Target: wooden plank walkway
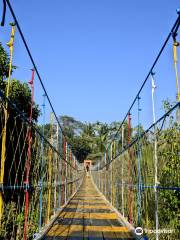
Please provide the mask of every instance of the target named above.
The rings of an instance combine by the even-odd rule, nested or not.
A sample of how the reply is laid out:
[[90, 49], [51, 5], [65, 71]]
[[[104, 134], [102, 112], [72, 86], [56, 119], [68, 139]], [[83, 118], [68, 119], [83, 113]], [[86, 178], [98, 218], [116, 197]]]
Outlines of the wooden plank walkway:
[[50, 240], [99, 240], [107, 240], [116, 239], [123, 240], [134, 239], [132, 235], [127, 227], [122, 225], [118, 220], [118, 216], [108, 205], [99, 192], [98, 192], [93, 183], [91, 177], [86, 176], [80, 188], [76, 194], [60, 214], [58, 218], [53, 225], [49, 231], [43, 239]]

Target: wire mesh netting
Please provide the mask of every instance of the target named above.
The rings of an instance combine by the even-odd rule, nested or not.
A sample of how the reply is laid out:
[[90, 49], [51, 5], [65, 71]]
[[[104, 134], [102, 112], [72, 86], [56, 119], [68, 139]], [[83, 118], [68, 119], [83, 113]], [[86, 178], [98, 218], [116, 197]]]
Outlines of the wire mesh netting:
[[[120, 131], [119, 140], [114, 141], [111, 146], [108, 160], [107, 155], [99, 164], [95, 166], [92, 174], [95, 182], [100, 190], [116, 209], [131, 223], [136, 227], [142, 227], [145, 233], [152, 239], [156, 239], [157, 232], [160, 239], [178, 239], [180, 235], [179, 228], [179, 224], [180, 210], [179, 206], [180, 202], [180, 152], [180, 105], [177, 104], [174, 109], [165, 114], [162, 118], [150, 127], [146, 132], [142, 132], [139, 137], [135, 135], [130, 144], [124, 145], [122, 141], [125, 134]], [[156, 175], [157, 168], [157, 177]]]
[[[0, 149], [1, 158], [0, 185], [0, 239], [30, 239], [45, 226], [49, 224], [63, 206], [76, 191], [83, 177], [83, 171], [78, 170], [78, 163], [72, 151], [73, 147], [69, 145], [60, 125], [56, 114], [30, 50], [9, 0], [5, 0], [3, 5], [4, 9], [2, 25], [4, 25], [6, 10], [6, 2], [8, 7], [8, 19], [13, 22], [10, 27], [4, 26], [3, 30], [9, 34], [10, 40], [6, 45], [6, 33], [0, 35], [7, 49], [8, 55], [3, 50], [0, 65]], [[143, 227], [144, 232], [152, 239], [158, 239], [158, 234], [162, 240], [171, 239], [179, 239], [180, 193], [179, 165], [180, 155], [180, 116], [179, 103], [174, 106], [169, 107], [167, 97], [174, 100], [175, 90], [177, 94], [176, 100], [180, 101], [180, 96], [177, 58], [179, 46], [178, 35], [178, 30], [180, 22], [180, 11], [175, 22], [137, 94], [120, 127], [116, 134], [110, 137], [104, 158], [94, 168], [92, 174], [95, 182], [106, 197], [121, 213], [124, 218], [135, 226]], [[45, 99], [42, 108], [43, 123], [37, 123], [40, 114], [37, 102], [41, 104], [40, 96], [47, 100], [46, 109], [48, 113], [53, 112], [51, 116], [51, 122], [48, 129], [44, 129], [45, 123]], [[164, 116], [155, 122], [155, 113], [154, 94], [156, 86], [154, 78], [157, 78], [157, 83], [159, 90], [156, 99], [156, 103], [159, 107], [165, 100], [168, 107], [166, 114], [162, 113], [163, 109], [157, 109], [156, 117]], [[23, 55], [24, 66], [20, 66], [17, 71], [22, 81], [13, 80], [14, 74], [13, 58], [19, 54], [20, 59]], [[23, 80], [31, 68], [33, 67], [32, 78], [30, 82], [31, 90]], [[17, 29], [18, 44], [19, 51], [13, 54], [16, 41], [14, 43], [15, 29]], [[152, 100], [153, 106], [153, 124], [145, 133], [143, 127], [150, 126], [152, 119], [152, 111], [148, 106]], [[174, 69], [176, 78], [173, 85], [171, 73]], [[169, 65], [169, 48], [173, 49], [171, 61]], [[169, 72], [158, 71], [168, 66]], [[136, 128], [131, 128], [131, 114], [132, 116], [132, 125], [138, 124]], [[38, 90], [38, 96], [34, 96], [34, 88]], [[33, 81], [35, 72], [38, 81]], [[8, 57], [5, 61], [4, 55]], [[3, 49], [0, 42], [1, 51]], [[156, 76], [154, 72], [156, 66]], [[163, 83], [166, 78], [166, 84]], [[11, 36], [9, 33], [11, 28]]]
[[[35, 232], [37, 232], [54, 217], [77, 189], [81, 180], [82, 172], [78, 170], [78, 163], [57, 125], [52, 123], [50, 131], [51, 133], [49, 139], [41, 134], [42, 130], [41, 127], [35, 126], [33, 123], [31, 126], [21, 112], [18, 112], [16, 108], [13, 108], [13, 104], [9, 102], [7, 109], [5, 99], [1, 98], [0, 107], [0, 115], [1, 127], [0, 144], [3, 144], [2, 137], [3, 139], [4, 114], [7, 110], [6, 135], [6, 146], [4, 166], [4, 181], [1, 185], [1, 194], [3, 205], [3, 212], [1, 222], [0, 239], [23, 239], [24, 233], [26, 201], [26, 195], [28, 192], [28, 212], [27, 216], [28, 230], [28, 239], [32, 239]], [[27, 185], [26, 178], [27, 163], [29, 166], [29, 180]], [[28, 157], [30, 151], [31, 157], [31, 161], [28, 163]], [[29, 134], [31, 134], [31, 144], [29, 147]], [[2, 147], [0, 151], [2, 157]]]

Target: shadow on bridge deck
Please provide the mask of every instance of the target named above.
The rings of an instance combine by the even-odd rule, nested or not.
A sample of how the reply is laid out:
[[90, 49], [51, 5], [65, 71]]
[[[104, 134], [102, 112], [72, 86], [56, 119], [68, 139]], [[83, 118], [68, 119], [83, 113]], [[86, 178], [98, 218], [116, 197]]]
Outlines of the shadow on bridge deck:
[[129, 229], [121, 224], [116, 213], [110, 208], [104, 199], [95, 187], [92, 181], [91, 177], [86, 176], [79, 190], [73, 198], [61, 213], [49, 231], [43, 239], [50, 240], [81, 240], [85, 239], [90, 240], [103, 240], [118, 239], [123, 240], [134, 239]]

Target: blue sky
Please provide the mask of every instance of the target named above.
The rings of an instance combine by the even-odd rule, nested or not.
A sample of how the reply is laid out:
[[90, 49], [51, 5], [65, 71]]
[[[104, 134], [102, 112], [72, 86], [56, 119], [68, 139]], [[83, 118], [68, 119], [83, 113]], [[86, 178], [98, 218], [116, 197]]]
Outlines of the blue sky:
[[[49, 95], [53, 103], [57, 115], [70, 115], [81, 121], [96, 121], [109, 122], [121, 120], [127, 111], [132, 101], [144, 79], [161, 46], [177, 17], [176, 10], [180, 5], [178, 0], [90, 0], [56, 0], [52, 1], [42, 0], [33, 0], [29, 1], [17, 0], [13, 0], [12, 4], [20, 24], [38, 67]], [[156, 108], [158, 113], [162, 108], [161, 100], [168, 96], [168, 97], [174, 100], [176, 92], [172, 53], [172, 42], [170, 42], [157, 68], [156, 74], [157, 82], [157, 97]], [[31, 64], [24, 49], [23, 45], [17, 32], [15, 42], [14, 63], [19, 67], [13, 76], [19, 79], [25, 81], [29, 80]], [[144, 107], [142, 114], [145, 122], [152, 120], [151, 97], [150, 83], [147, 87], [142, 95], [142, 107]], [[12, 20], [8, 11], [5, 28], [0, 27], [0, 40], [4, 45], [9, 39], [10, 29], [8, 22]], [[43, 92], [36, 77], [36, 84], [35, 89], [36, 101], [41, 105]], [[47, 114], [46, 119], [49, 120], [49, 108], [47, 108]], [[0, 3], [1, 10], [2, 3]]]

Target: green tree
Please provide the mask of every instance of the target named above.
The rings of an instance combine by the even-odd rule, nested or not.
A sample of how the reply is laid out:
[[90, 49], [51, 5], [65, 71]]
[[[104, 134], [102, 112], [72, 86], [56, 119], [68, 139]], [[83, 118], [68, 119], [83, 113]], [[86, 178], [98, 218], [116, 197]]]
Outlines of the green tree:
[[82, 137], [80, 136], [75, 136], [71, 142], [72, 143], [75, 155], [79, 161], [79, 162], [83, 162], [86, 158], [87, 159], [88, 154], [92, 153], [91, 152], [91, 148], [87, 141]]
[[[8, 116], [7, 120], [6, 141], [6, 157], [5, 161], [4, 182], [4, 186], [21, 186], [24, 184], [25, 176], [25, 164], [27, 159], [28, 145], [28, 128], [29, 126], [25, 119], [25, 118], [29, 118], [30, 113], [31, 101], [31, 91], [27, 83], [23, 83], [13, 78], [10, 83], [9, 98], [10, 102], [8, 102], [7, 108]], [[22, 235], [18, 238], [19, 215], [17, 215], [17, 209], [23, 211], [23, 209], [19, 209], [18, 206], [23, 206], [24, 198], [24, 191], [15, 191], [12, 187], [8, 188], [10, 189], [4, 188], [3, 195], [3, 200], [6, 207], [4, 213], [2, 221], [2, 226], [0, 234], [0, 239], [22, 239]], [[7, 83], [6, 79], [8, 75], [9, 67], [9, 58], [7, 54], [0, 43], [0, 88], [1, 92], [5, 95]], [[1, 134], [4, 124], [4, 111], [6, 107], [6, 101], [2, 96], [0, 99], [0, 130]], [[33, 110], [32, 121], [36, 124], [40, 112], [39, 108], [37, 104], [33, 103]], [[34, 165], [33, 156], [34, 152], [33, 152], [31, 160], [31, 166], [33, 169]], [[32, 127], [32, 139], [35, 139], [34, 135], [34, 131]], [[0, 136], [0, 147], [2, 144], [2, 133]], [[30, 182], [32, 178], [32, 173], [30, 170]], [[0, 148], [0, 155], [1, 153], [1, 147]]]
[[[161, 186], [168, 187], [175, 187], [180, 188], [180, 178], [179, 174], [180, 170], [180, 130], [179, 125], [175, 122], [168, 128], [164, 130], [162, 135], [159, 140], [161, 144], [159, 148], [159, 156], [161, 167], [160, 182]], [[163, 189], [165, 190], [160, 190], [159, 195], [159, 201], [161, 206], [159, 216], [160, 222], [162, 227], [166, 227], [176, 230], [171, 236], [172, 239], [178, 239], [178, 232], [180, 228], [180, 224], [179, 220], [180, 216], [180, 190], [167, 190]], [[165, 237], [161, 239], [169, 239]]]
[[[0, 44], [0, 84], [2, 84], [4, 79], [8, 77], [9, 71], [9, 57], [7, 53], [4, 49], [1, 43]], [[14, 69], [17, 67], [13, 66], [13, 70]]]

